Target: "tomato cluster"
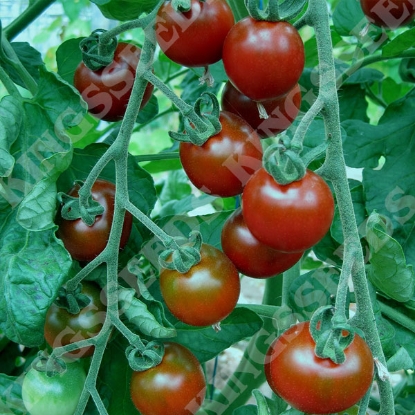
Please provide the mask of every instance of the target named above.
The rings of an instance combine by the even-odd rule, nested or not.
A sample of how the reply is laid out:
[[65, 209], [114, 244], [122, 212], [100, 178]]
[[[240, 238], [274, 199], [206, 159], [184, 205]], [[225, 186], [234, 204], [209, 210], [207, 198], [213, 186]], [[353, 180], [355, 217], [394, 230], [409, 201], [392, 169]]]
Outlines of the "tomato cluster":
[[346, 359], [344, 363], [338, 365], [329, 359], [318, 358], [315, 354], [315, 343], [309, 331], [309, 321], [293, 325], [272, 343], [267, 353], [265, 363], [265, 374], [271, 389], [286, 401], [294, 408], [310, 414], [330, 414], [346, 410], [362, 399], [372, 384], [374, 372], [374, 360], [369, 347], [359, 335], [355, 334], [353, 341], [345, 350]]
[[162, 361], [159, 365], [145, 371], [139, 372], [133, 372], [130, 385], [130, 392], [133, 403], [142, 415], [164, 415], [168, 414], [181, 415], [192, 415], [196, 413], [204, 401], [206, 389], [206, 383], [203, 371], [200, 364], [197, 359], [187, 348], [176, 343], [166, 342], [164, 345], [165, 349]]

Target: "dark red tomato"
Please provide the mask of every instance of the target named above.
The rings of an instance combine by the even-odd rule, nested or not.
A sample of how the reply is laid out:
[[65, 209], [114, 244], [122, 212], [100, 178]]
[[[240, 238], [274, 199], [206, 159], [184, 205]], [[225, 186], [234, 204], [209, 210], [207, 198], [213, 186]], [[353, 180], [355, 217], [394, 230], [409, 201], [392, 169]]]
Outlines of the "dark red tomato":
[[268, 351], [265, 360], [265, 372], [267, 380], [272, 390], [297, 410], [312, 414], [331, 414], [346, 410], [358, 402], [366, 394], [372, 383], [374, 372], [374, 360], [370, 349], [364, 340], [356, 334], [349, 348], [345, 349], [346, 361], [342, 364], [335, 364], [332, 360], [319, 358], [314, 354], [315, 343], [309, 331], [309, 322], [303, 322], [293, 326], [273, 342]]
[[364, 13], [370, 22], [378, 26], [394, 29], [406, 25], [414, 19], [415, 15], [415, 3], [411, 0], [359, 0]]
[[135, 406], [142, 415], [192, 415], [196, 413], [204, 401], [206, 389], [206, 384], [203, 371], [200, 364], [195, 356], [186, 348], [176, 343], [169, 342], [165, 344], [165, 352], [161, 363], [154, 367], [144, 371], [138, 372], [133, 372], [130, 387], [130, 392], [132, 400]]
[[181, 273], [175, 270], [163, 269], [160, 274], [160, 283], [161, 293], [170, 312], [179, 320], [192, 326], [205, 326], [217, 324], [230, 314], [236, 306], [240, 292], [240, 281], [237, 269], [225, 254], [211, 245], [202, 244], [201, 251], [201, 261], [186, 273]]
[[184, 169], [192, 183], [203, 192], [222, 197], [230, 197], [242, 193], [243, 188], [253, 173], [262, 166], [262, 148], [259, 136], [248, 123], [236, 115], [228, 112], [221, 112], [219, 119], [223, 129], [217, 134], [211, 137], [201, 146], [190, 143], [180, 143], [180, 159]]
[[228, 81], [225, 85], [222, 94], [221, 102], [223, 110], [231, 112], [239, 116], [249, 123], [254, 128], [261, 138], [272, 137], [285, 130], [289, 127], [297, 116], [301, 105], [301, 91], [298, 84], [287, 94], [281, 97], [268, 101], [262, 101], [261, 103], [264, 107], [269, 117], [266, 119], [260, 118], [257, 103], [240, 92]]
[[296, 85], [303, 71], [305, 58], [303, 42], [297, 30], [287, 22], [281, 21], [277, 22], [257, 21], [250, 17], [246, 17], [235, 24], [228, 34], [223, 47], [223, 63], [229, 79], [238, 90], [252, 100], [257, 101], [271, 100], [286, 94]]
[[[106, 316], [107, 304], [105, 292], [99, 286], [92, 282], [82, 281], [82, 293], [87, 296], [90, 303], [77, 314], [72, 314], [53, 303], [47, 313], [44, 328], [44, 335], [48, 344], [53, 348], [64, 346], [82, 340], [88, 339], [96, 336], [100, 331], [104, 323]], [[94, 351], [94, 346], [89, 346], [67, 353], [66, 356], [74, 358], [78, 358], [91, 356]]]
[[330, 227], [334, 214], [334, 200], [330, 189], [324, 180], [308, 169], [304, 178], [286, 185], [280, 185], [275, 180], [265, 169], [260, 169], [249, 179], [242, 196], [242, 208], [245, 221], [249, 229], [256, 238], [263, 243], [275, 249], [285, 252], [300, 252], [310, 248], [322, 239]]
[[[104, 207], [104, 211], [102, 215], [97, 216], [93, 225], [89, 226], [80, 219], [72, 220], [66, 220], [61, 217], [59, 212], [57, 219], [57, 223], [59, 227], [57, 231], [57, 235], [63, 242], [65, 247], [74, 259], [87, 262], [92, 260], [104, 250], [107, 244], [112, 224], [114, 212], [115, 188], [114, 184], [105, 180], [97, 179], [92, 188], [92, 197]], [[120, 248], [122, 248], [127, 244], [130, 234], [132, 226], [132, 215], [126, 211], [120, 243]], [[75, 197], [78, 197], [79, 186], [75, 185], [68, 194]]]
[[218, 61], [222, 58], [222, 50], [224, 41], [227, 34], [234, 24], [234, 18], [231, 9], [225, 0], [209, 0], [205, 1], [191, 0], [191, 9], [186, 12], [177, 12], [173, 7], [171, 1], [166, 1], [159, 10], [157, 15], [155, 28], [157, 41], [164, 53], [173, 61], [181, 65], [189, 67], [204, 67], [212, 64]]
[[240, 208], [227, 219], [223, 227], [221, 235], [221, 242], [223, 251], [235, 265], [239, 272], [247, 276], [257, 278], [268, 278], [279, 274], [290, 268], [302, 258], [302, 252], [288, 253], [284, 253], [273, 249], [257, 240], [252, 234], [246, 225]]
[[[74, 79], [74, 87], [81, 93], [82, 97], [87, 103], [89, 112], [98, 118], [107, 121], [118, 121], [123, 118], [131, 93], [136, 73], [136, 69], [141, 55], [141, 49], [135, 45], [120, 42], [115, 51], [113, 62], [109, 65], [96, 71], [91, 71], [82, 61], [75, 70]], [[147, 84], [141, 105], [141, 109], [145, 106], [151, 97], [154, 87], [152, 84]]]

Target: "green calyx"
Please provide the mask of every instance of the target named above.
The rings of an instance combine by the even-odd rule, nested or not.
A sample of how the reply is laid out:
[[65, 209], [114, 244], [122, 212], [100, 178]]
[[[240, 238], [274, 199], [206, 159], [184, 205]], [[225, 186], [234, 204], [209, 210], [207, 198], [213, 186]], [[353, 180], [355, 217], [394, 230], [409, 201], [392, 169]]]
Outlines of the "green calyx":
[[163, 343], [152, 341], [145, 345], [142, 343], [135, 346], [131, 345], [126, 349], [125, 353], [130, 366], [133, 370], [138, 372], [147, 370], [161, 363], [164, 355], [164, 347]]
[[[176, 141], [189, 142], [199, 146], [203, 145], [210, 137], [219, 133], [222, 128], [219, 118], [220, 112], [220, 106], [216, 95], [206, 91], [195, 103], [194, 106], [189, 114], [183, 114], [184, 117], [185, 133], [169, 132], [170, 137]], [[211, 110], [207, 113], [204, 109], [206, 104], [211, 106]]]
[[61, 374], [66, 371], [66, 364], [64, 360], [60, 358], [54, 356], [50, 356], [44, 351], [39, 351], [37, 356], [33, 363], [33, 366], [37, 371], [46, 373], [49, 378], [58, 374]]
[[265, 151], [263, 157], [263, 166], [268, 173], [273, 176], [277, 183], [284, 185], [300, 180], [306, 175], [306, 167], [300, 156], [295, 151], [288, 149], [283, 144], [274, 144]]
[[315, 352], [316, 356], [323, 358], [328, 358], [337, 364], [345, 363], [346, 357], [344, 351], [352, 343], [355, 334], [358, 330], [354, 327], [350, 326], [345, 319], [336, 319], [334, 312], [334, 307], [330, 306], [324, 306], [316, 311], [310, 321], [310, 333], [316, 343]]
[[172, 0], [172, 6], [174, 9], [175, 10], [179, 12], [186, 12], [190, 10], [191, 8], [191, 0]]
[[[185, 273], [189, 271], [191, 267], [200, 262], [201, 258], [200, 251], [202, 243], [202, 235], [198, 232], [192, 232], [189, 236], [189, 240], [182, 238], [173, 238], [170, 244], [166, 245], [166, 250], [159, 255], [159, 262], [160, 266], [166, 269], [176, 270], [181, 273]], [[182, 242], [185, 244], [178, 245]]]
[[245, 0], [246, 6], [251, 17], [257, 20], [261, 20], [266, 21], [275, 22], [283, 20], [285, 21], [290, 20], [296, 17], [303, 9], [307, 2], [306, 0], [286, 0], [282, 2], [281, 0], [269, 0], [267, 7], [263, 10], [258, 3], [258, 0]]
[[108, 38], [101, 36], [107, 31], [100, 29], [96, 29], [91, 35], [80, 42], [80, 48], [82, 52], [82, 58], [85, 65], [91, 70], [95, 71], [109, 65], [113, 60], [115, 50], [117, 46], [117, 40], [115, 36], [106, 40]]
[[78, 314], [85, 307], [89, 305], [90, 299], [86, 295], [82, 294], [82, 284], [78, 284], [75, 291], [68, 291], [65, 287], [61, 287], [58, 292], [58, 295], [54, 303], [59, 307], [64, 309], [72, 314]]

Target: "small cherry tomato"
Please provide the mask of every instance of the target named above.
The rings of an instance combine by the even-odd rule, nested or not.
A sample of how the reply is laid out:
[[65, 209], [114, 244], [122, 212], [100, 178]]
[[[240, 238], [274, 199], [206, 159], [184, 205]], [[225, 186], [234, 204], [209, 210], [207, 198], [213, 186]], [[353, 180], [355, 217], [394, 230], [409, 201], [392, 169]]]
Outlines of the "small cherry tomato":
[[312, 414], [331, 414], [343, 411], [351, 407], [361, 400], [372, 385], [374, 370], [374, 360], [370, 349], [364, 340], [356, 334], [351, 344], [345, 349], [346, 361], [341, 364], [336, 364], [332, 360], [320, 358], [315, 355], [315, 343], [309, 331], [309, 322], [302, 322], [291, 327], [272, 343], [265, 358], [265, 372], [267, 381], [271, 389], [294, 408], [301, 411]]
[[359, 0], [364, 13], [370, 22], [378, 26], [393, 29], [399, 28], [411, 22], [415, 16], [415, 3], [411, 0]]
[[288, 93], [298, 82], [304, 68], [305, 56], [303, 42], [297, 30], [290, 23], [283, 21], [274, 22], [258, 21], [250, 17], [246, 17], [235, 24], [229, 32], [224, 42], [222, 57], [225, 69], [231, 83], [242, 93], [254, 101], [262, 101], [274, 99]]
[[202, 244], [201, 251], [201, 261], [184, 274], [175, 270], [163, 269], [160, 274], [160, 283], [161, 293], [168, 309], [179, 320], [192, 326], [205, 326], [217, 324], [231, 313], [235, 307], [240, 293], [240, 281], [237, 269], [225, 254], [211, 245]]
[[190, 143], [180, 143], [180, 159], [184, 169], [190, 180], [198, 189], [215, 196], [230, 197], [242, 193], [243, 188], [253, 173], [262, 166], [262, 146], [258, 135], [249, 124], [237, 115], [227, 112], [221, 112], [219, 119], [223, 129], [217, 134], [211, 137], [201, 146]]
[[165, 350], [162, 362], [158, 365], [142, 372], [133, 372], [130, 387], [130, 392], [133, 403], [142, 415], [192, 415], [196, 413], [204, 401], [206, 389], [206, 383], [202, 368], [196, 357], [186, 348], [176, 343], [169, 342], [165, 344]]
[[242, 208], [245, 221], [249, 229], [258, 240], [274, 249], [284, 252], [301, 252], [312, 247], [324, 237], [331, 225], [334, 214], [334, 201], [330, 188], [322, 178], [310, 170], [307, 170], [306, 174], [302, 179], [286, 185], [281, 185], [263, 168], [255, 173], [248, 182], [242, 194]]
[[67, 367], [65, 372], [61, 374], [57, 374], [51, 377], [47, 376], [46, 372], [42, 372], [32, 368], [25, 374], [22, 386], [22, 397], [24, 405], [31, 415], [50, 415], [54, 414], [67, 415], [72, 415], [74, 414], [83, 389], [86, 377], [82, 364], [79, 362], [67, 363]]
[[[105, 180], [99, 179], [93, 184], [91, 193], [93, 199], [101, 204], [104, 208], [103, 214], [97, 216], [93, 225], [89, 226], [80, 219], [72, 220], [66, 220], [62, 218], [59, 211], [57, 218], [57, 223], [59, 227], [57, 231], [57, 235], [63, 242], [65, 247], [74, 259], [87, 262], [92, 260], [104, 250], [107, 244], [112, 224], [114, 212], [115, 190], [115, 185]], [[122, 234], [120, 242], [120, 250], [127, 244], [132, 227], [132, 215], [127, 211], [125, 215]], [[78, 197], [79, 185], [75, 185], [68, 193], [71, 196]]]
[[195, 0], [191, 0], [191, 10], [184, 12], [176, 11], [170, 1], [166, 1], [161, 7], [158, 12], [155, 26], [157, 42], [164, 53], [173, 61], [181, 65], [189, 67], [204, 67], [219, 61], [222, 57], [222, 52], [223, 44], [227, 34], [234, 24], [234, 17], [231, 9], [225, 0], [209, 0], [205, 1]]
[[[99, 286], [92, 282], [82, 281], [82, 294], [86, 295], [90, 303], [77, 314], [72, 314], [68, 311], [59, 307], [53, 302], [47, 313], [44, 328], [44, 335], [48, 344], [53, 348], [64, 346], [82, 340], [88, 339], [97, 335], [100, 331], [105, 321], [106, 315], [106, 296]], [[95, 347], [89, 346], [65, 354], [65, 356], [73, 358], [89, 357], [93, 354]]]
[[222, 94], [221, 102], [223, 110], [234, 113], [246, 121], [258, 134], [262, 138], [272, 137], [285, 130], [289, 127], [297, 116], [301, 105], [301, 91], [298, 84], [289, 92], [285, 95], [275, 99], [261, 102], [268, 115], [268, 119], [260, 118], [257, 103], [240, 92], [228, 81], [225, 85]]
[[221, 235], [221, 242], [223, 251], [235, 265], [239, 272], [247, 276], [257, 278], [268, 278], [282, 273], [299, 261], [303, 254], [302, 252], [286, 253], [275, 250], [257, 240], [252, 234], [246, 225], [240, 208], [227, 219], [223, 227]]
[[[82, 61], [75, 70], [74, 79], [74, 86], [80, 93], [87, 104], [89, 112], [98, 118], [107, 121], [118, 121], [123, 118], [128, 104], [136, 74], [136, 70], [141, 54], [141, 49], [133, 44], [120, 42], [115, 50], [113, 62], [107, 66], [95, 71], [89, 69]], [[154, 86], [149, 83], [145, 90], [141, 106], [142, 109], [151, 98]]]

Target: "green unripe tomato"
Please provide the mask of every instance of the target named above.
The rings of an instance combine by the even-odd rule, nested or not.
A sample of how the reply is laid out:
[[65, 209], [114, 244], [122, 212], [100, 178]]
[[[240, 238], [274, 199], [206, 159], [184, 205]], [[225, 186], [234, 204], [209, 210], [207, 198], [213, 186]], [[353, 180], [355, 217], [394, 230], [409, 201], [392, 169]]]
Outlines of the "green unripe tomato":
[[46, 372], [41, 372], [32, 367], [25, 375], [22, 386], [22, 396], [24, 404], [30, 415], [50, 415], [54, 414], [65, 415], [73, 415], [77, 405], [83, 389], [86, 377], [84, 369], [80, 362], [75, 362], [71, 363], [67, 363], [67, 370], [63, 373], [48, 378]]

